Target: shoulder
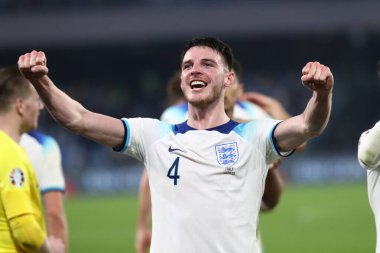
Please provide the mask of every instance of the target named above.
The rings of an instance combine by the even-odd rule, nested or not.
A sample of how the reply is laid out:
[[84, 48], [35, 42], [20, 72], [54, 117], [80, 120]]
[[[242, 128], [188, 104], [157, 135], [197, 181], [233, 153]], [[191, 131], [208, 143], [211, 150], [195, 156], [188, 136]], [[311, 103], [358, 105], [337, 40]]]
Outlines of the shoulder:
[[167, 122], [161, 121], [156, 119], [148, 118], [122, 118], [123, 123], [126, 129], [127, 134], [126, 138], [127, 142], [131, 137], [144, 138], [144, 139], [148, 138], [152, 138], [161, 137], [167, 134], [173, 130], [173, 125]]
[[51, 136], [36, 130], [35, 130], [22, 135], [20, 143], [20, 145], [24, 147], [28, 147], [32, 145], [37, 146], [37, 145], [41, 147], [41, 149], [45, 150], [59, 150], [59, 146], [57, 141]]
[[274, 129], [281, 121], [268, 118], [264, 118], [266, 119], [257, 119], [253, 120], [243, 123], [241, 123], [234, 128], [234, 130], [237, 134], [246, 139], [252, 139], [254, 135], [255, 136], [259, 136], [263, 135], [265, 136], [269, 136], [268, 134], [274, 130]]

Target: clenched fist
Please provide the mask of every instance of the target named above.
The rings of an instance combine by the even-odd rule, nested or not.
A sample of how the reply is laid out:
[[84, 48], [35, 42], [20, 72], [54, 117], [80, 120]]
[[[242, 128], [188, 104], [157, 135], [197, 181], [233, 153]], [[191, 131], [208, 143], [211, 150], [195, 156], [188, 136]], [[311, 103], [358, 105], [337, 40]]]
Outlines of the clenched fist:
[[323, 65], [318, 62], [308, 62], [304, 67], [302, 70], [302, 75], [301, 80], [303, 85], [314, 91], [321, 92], [329, 92], [332, 90], [334, 83], [334, 79], [329, 67]]
[[30, 80], [37, 79], [39, 79], [48, 74], [47, 61], [45, 55], [45, 53], [41, 51], [36, 52], [38, 51], [33, 50], [33, 51], [20, 56], [18, 62], [18, 66], [20, 71], [24, 77]]

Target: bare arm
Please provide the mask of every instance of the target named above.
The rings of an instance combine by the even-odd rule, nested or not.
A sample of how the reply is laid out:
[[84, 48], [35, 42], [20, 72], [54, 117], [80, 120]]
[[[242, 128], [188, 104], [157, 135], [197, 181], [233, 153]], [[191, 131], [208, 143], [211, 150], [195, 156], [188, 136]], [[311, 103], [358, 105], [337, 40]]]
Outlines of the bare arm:
[[303, 67], [301, 80], [303, 84], [314, 92], [306, 107], [305, 111], [299, 115], [288, 119], [279, 124], [274, 133], [274, 136], [277, 142], [277, 146], [283, 151], [289, 151], [295, 149], [303, 143], [316, 136], [322, 133], [328, 122], [331, 111], [332, 99], [332, 93], [334, 81], [333, 76], [329, 68], [317, 62], [310, 62]]
[[273, 209], [278, 205], [284, 187], [284, 183], [280, 174], [277, 169], [281, 162], [281, 160], [277, 160], [269, 166], [269, 168], [265, 183], [265, 187], [264, 192], [262, 199], [266, 209], [264, 211], [272, 210]]
[[47, 227], [48, 235], [61, 239], [67, 251], [68, 247], [68, 239], [67, 222], [62, 198], [63, 193], [59, 191], [50, 191], [43, 194], [42, 196], [45, 208], [45, 218]]
[[48, 73], [48, 69], [46, 65], [46, 58], [43, 52], [31, 51], [33, 52], [20, 56], [18, 63], [19, 68], [21, 73], [31, 82], [38, 92], [49, 112], [55, 119], [60, 124], [71, 131], [97, 142], [112, 147], [116, 147], [122, 144], [124, 137], [124, 128], [122, 123], [120, 120], [104, 115], [92, 112], [86, 109], [79, 103], [71, 98], [57, 87], [47, 75]]
[[139, 203], [139, 209], [137, 225], [137, 229], [135, 245], [137, 253], [145, 253], [149, 249], [151, 241], [151, 233], [150, 229], [148, 225], [151, 217], [151, 199], [148, 176], [145, 168], [140, 182]]

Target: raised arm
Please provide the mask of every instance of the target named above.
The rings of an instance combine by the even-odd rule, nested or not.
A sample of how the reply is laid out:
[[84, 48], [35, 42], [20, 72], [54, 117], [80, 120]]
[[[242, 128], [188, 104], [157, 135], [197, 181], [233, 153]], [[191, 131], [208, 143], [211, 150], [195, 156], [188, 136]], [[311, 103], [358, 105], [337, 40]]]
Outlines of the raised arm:
[[279, 124], [274, 133], [274, 135], [278, 147], [282, 151], [290, 151], [297, 148], [298, 146], [312, 138], [322, 133], [328, 122], [331, 111], [332, 101], [332, 94], [334, 82], [333, 76], [329, 68], [317, 62], [308, 62], [302, 70], [302, 75], [301, 80], [303, 85], [309, 88], [313, 93], [303, 113], [297, 116], [290, 118]]
[[71, 131], [97, 142], [112, 147], [116, 147], [122, 144], [124, 137], [124, 128], [122, 123], [120, 120], [104, 115], [92, 112], [86, 109], [79, 103], [71, 98], [57, 87], [48, 76], [47, 60], [43, 51], [33, 51], [31, 52], [20, 56], [18, 63], [20, 71], [33, 85], [36, 89], [52, 117], [60, 124]]

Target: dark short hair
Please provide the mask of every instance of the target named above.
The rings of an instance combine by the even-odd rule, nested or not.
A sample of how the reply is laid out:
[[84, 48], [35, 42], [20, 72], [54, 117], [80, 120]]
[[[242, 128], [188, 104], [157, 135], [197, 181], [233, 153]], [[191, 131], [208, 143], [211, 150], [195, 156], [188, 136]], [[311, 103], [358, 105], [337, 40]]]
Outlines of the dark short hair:
[[193, 47], [198, 46], [202, 46], [211, 48], [220, 53], [225, 62], [227, 66], [229, 71], [231, 71], [233, 62], [233, 56], [232, 49], [224, 42], [216, 38], [210, 37], [197, 37], [199, 38], [194, 38], [187, 43], [184, 48], [182, 54], [181, 61], [184, 57], [187, 51]]
[[31, 87], [28, 80], [22, 76], [19, 71], [17, 66], [10, 66], [6, 67], [0, 68], [0, 112], [6, 112], [9, 108], [9, 107], [18, 96], [23, 98], [27, 97], [30, 93]]

